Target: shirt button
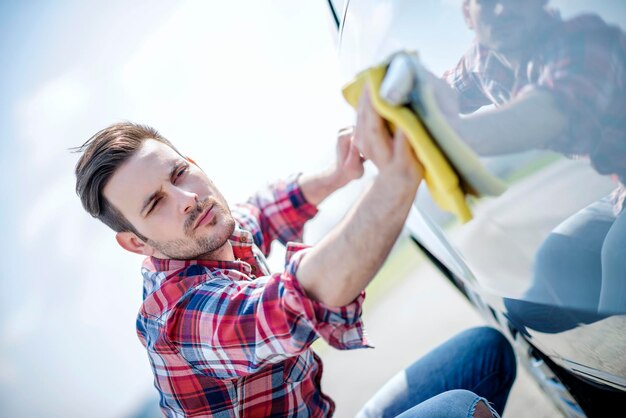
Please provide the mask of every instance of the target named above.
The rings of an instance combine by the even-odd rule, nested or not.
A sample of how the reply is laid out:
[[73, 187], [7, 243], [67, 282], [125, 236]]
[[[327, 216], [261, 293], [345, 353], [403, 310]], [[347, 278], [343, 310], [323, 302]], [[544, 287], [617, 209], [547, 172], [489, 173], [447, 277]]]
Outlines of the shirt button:
[[241, 237], [240, 235], [239, 241], [243, 243], [247, 241], [245, 236], [243, 234]]

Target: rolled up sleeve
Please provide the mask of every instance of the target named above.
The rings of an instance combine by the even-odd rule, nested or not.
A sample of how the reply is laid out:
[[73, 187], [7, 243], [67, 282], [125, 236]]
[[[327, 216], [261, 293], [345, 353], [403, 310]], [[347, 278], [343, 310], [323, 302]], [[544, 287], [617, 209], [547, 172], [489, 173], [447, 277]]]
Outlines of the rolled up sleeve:
[[362, 307], [366, 292], [361, 293], [356, 299], [349, 304], [341, 307], [330, 307], [307, 296], [304, 290], [296, 278], [296, 272], [301, 260], [308, 250], [306, 245], [294, 243], [289, 243], [287, 249], [287, 263], [283, 277], [283, 282], [285, 289], [285, 307], [293, 312], [298, 312], [304, 316], [316, 333], [330, 345], [338, 349], [349, 349], [369, 347], [361, 319]]

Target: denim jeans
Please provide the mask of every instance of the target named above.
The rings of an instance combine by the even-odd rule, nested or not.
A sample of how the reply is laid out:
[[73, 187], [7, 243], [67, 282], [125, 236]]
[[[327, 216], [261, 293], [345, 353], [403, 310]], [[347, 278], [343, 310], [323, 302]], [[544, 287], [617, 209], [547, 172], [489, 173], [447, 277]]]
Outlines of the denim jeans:
[[524, 300], [572, 308], [577, 308], [599, 313], [616, 314], [626, 313], [626, 281], [624, 272], [626, 268], [626, 210], [617, 216], [613, 212], [613, 205], [608, 197], [598, 201], [583, 209], [560, 224], [548, 237], [538, 251], [535, 263], [535, 276], [533, 284], [525, 296]]
[[512, 385], [516, 375], [516, 360], [515, 355], [507, 339], [495, 329], [487, 327], [479, 327], [464, 331], [438, 347], [395, 376], [380, 389], [366, 404], [357, 415], [358, 418], [391, 417], [414, 418], [434, 418], [471, 417], [474, 408], [479, 400], [486, 399], [493, 411], [502, 414]]
[[505, 299], [506, 315], [513, 324], [523, 333], [528, 334], [527, 328], [546, 333], [558, 333], [574, 328], [582, 324], [589, 324], [613, 315], [623, 315], [626, 311], [626, 256], [626, 210], [616, 216], [613, 212], [613, 206], [609, 198], [604, 198], [590, 205], [568, 218], [555, 228], [541, 245], [535, 259], [533, 282], [521, 299]]

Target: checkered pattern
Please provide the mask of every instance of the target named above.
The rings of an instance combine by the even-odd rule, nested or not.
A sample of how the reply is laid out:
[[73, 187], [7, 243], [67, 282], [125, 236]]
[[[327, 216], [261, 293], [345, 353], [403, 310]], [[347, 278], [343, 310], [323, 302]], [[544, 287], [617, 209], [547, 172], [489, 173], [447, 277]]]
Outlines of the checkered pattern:
[[[155, 379], [155, 385], [161, 396], [160, 404], [165, 416], [172, 417], [323, 417], [332, 415], [335, 403], [321, 391], [322, 362], [309, 347], [319, 336], [338, 349], [367, 347], [360, 317], [364, 293], [346, 307], [330, 308], [308, 298], [295, 277], [299, 262], [306, 253], [306, 246], [288, 241], [300, 241], [304, 223], [317, 213], [315, 207], [307, 203], [294, 179], [268, 188], [243, 205], [232, 208], [238, 226], [230, 238], [237, 261], [169, 260], [150, 258], [145, 260], [142, 271], [144, 279], [144, 301], [137, 319], [137, 331], [142, 344], [147, 348]], [[287, 245], [286, 269], [281, 274], [270, 274], [264, 261], [275, 238]]]
[[444, 73], [444, 79], [460, 93], [460, 108], [463, 113], [470, 113], [487, 104], [503, 105], [530, 89], [542, 89], [550, 91], [569, 118], [569, 131], [549, 143], [548, 148], [567, 155], [588, 157], [595, 169], [602, 174], [615, 174], [621, 181], [621, 202], [624, 194], [623, 184], [626, 180], [626, 36], [619, 27], [608, 25], [596, 15], [587, 14], [563, 21], [555, 11], [546, 16], [546, 24], [528, 44], [524, 62], [517, 75], [500, 61], [494, 53], [476, 43], [470, 48], [454, 68]]

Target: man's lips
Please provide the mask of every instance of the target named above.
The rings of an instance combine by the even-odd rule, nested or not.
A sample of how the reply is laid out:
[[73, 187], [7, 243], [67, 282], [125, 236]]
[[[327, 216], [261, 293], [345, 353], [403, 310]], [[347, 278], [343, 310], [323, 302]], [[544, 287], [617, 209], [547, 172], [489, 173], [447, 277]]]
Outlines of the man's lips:
[[199, 215], [198, 220], [195, 225], [194, 228], [195, 229], [209, 222], [210, 222], [214, 215], [212, 211], [214, 205], [212, 205], [209, 207], [203, 212]]

